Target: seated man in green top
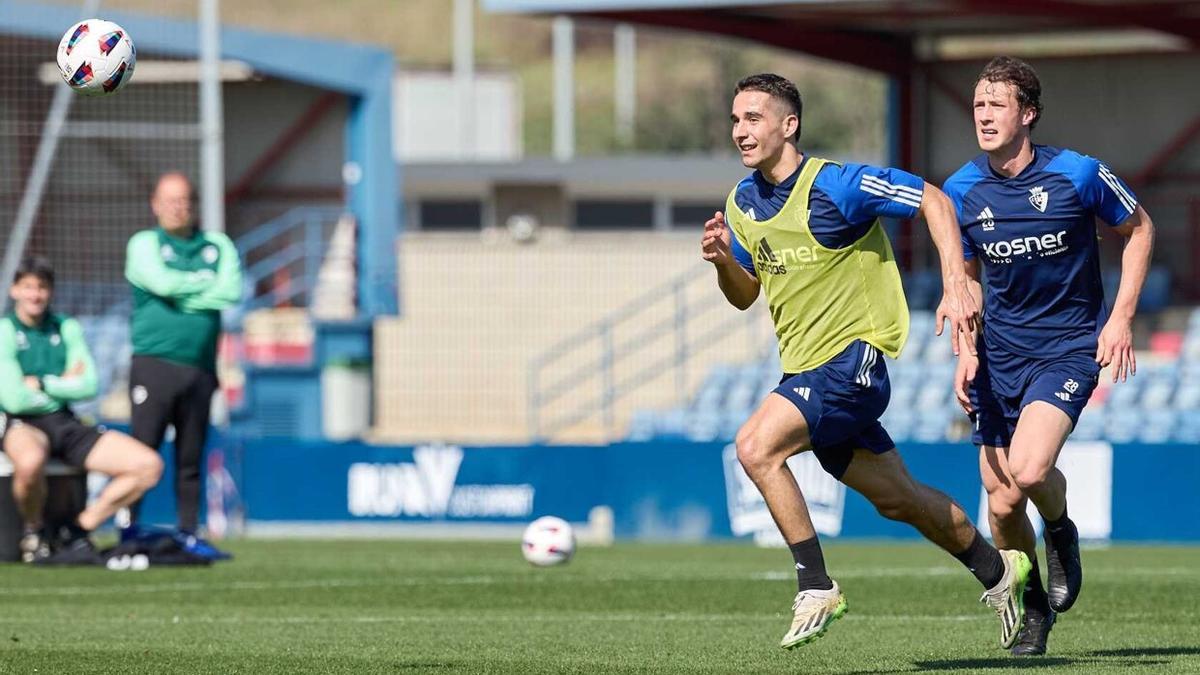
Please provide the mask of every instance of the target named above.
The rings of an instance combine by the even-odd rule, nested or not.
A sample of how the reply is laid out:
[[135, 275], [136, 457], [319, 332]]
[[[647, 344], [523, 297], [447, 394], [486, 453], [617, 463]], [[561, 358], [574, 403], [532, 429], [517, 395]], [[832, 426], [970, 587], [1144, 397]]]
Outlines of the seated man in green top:
[[[138, 499], [159, 481], [164, 465], [155, 451], [125, 434], [83, 424], [70, 412], [69, 403], [95, 397], [98, 387], [94, 364], [78, 320], [49, 311], [55, 273], [45, 260], [34, 258], [24, 260], [16, 271], [10, 293], [15, 309], [0, 320], [0, 420], [3, 448], [13, 465], [13, 495], [26, 527], [20, 544], [23, 560], [70, 564], [95, 564], [101, 561], [87, 535], [121, 508]], [[43, 470], [48, 458], [56, 458], [71, 466], [106, 474], [112, 478], [96, 499], [79, 514], [68, 542], [52, 557], [42, 532], [42, 517], [46, 496]]]

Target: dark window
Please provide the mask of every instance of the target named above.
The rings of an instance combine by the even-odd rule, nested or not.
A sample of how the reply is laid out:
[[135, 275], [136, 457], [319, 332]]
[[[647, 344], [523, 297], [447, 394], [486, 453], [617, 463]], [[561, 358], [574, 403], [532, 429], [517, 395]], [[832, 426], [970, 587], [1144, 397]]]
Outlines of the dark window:
[[653, 226], [654, 208], [653, 202], [649, 201], [585, 200], [579, 200], [574, 205], [574, 221], [576, 229], [648, 229]]
[[477, 200], [423, 200], [420, 204], [420, 221], [422, 230], [461, 230], [480, 229], [482, 225], [482, 203]]
[[687, 228], [702, 229], [705, 222], [713, 217], [714, 213], [719, 210], [724, 211], [724, 204], [676, 202], [671, 206], [671, 228]]

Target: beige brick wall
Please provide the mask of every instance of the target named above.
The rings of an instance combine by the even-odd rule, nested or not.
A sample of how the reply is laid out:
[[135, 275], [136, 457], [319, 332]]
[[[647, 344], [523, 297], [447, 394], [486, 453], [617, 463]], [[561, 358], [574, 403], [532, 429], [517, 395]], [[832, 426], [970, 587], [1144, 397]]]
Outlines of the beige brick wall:
[[[554, 345], [673, 278], [696, 268], [699, 259], [697, 238], [689, 235], [643, 233], [578, 235], [565, 240], [522, 246], [509, 243], [483, 244], [477, 235], [416, 235], [405, 238], [400, 253], [402, 318], [380, 320], [376, 326], [376, 438], [390, 441], [527, 442], [529, 363]], [[771, 337], [769, 320], [760, 306], [742, 314], [724, 302], [711, 271], [703, 268], [690, 276], [683, 292], [693, 308], [686, 325], [692, 342], [725, 321], [729, 326], [694, 347], [686, 363], [682, 391], [674, 364], [677, 335], [672, 329], [652, 340], [638, 336], [658, 322], [675, 323], [674, 293], [646, 301], [632, 319], [619, 325], [612, 335], [615, 344], [624, 346], [612, 372], [618, 383], [650, 374], [650, 380], [615, 405], [618, 437], [633, 410], [670, 406], [690, 396], [712, 363], [745, 361]], [[572, 370], [583, 368], [583, 376], [569, 379], [565, 395], [545, 411], [551, 415], [594, 409], [596, 413], [557, 440], [600, 441], [606, 436], [599, 409], [587, 404], [600, 398], [604, 381], [598, 363], [603, 352], [599, 335], [543, 373], [543, 383], [563, 381]]]

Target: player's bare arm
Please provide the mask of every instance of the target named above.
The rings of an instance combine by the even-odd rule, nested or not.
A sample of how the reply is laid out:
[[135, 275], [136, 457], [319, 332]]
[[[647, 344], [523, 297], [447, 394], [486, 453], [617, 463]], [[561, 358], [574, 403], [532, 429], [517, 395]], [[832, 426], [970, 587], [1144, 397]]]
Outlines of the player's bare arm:
[[971, 292], [971, 281], [967, 274], [962, 256], [960, 231], [952, 203], [941, 190], [929, 183], [925, 183], [918, 213], [925, 220], [938, 252], [941, 264], [943, 287], [943, 297], [937, 309], [935, 323], [937, 335], [941, 336], [947, 318], [950, 323], [953, 350], [956, 355], [961, 351], [957, 335], [963, 331], [969, 338], [969, 351], [974, 354], [980, 308], [978, 297]]
[[713, 218], [706, 221], [702, 238], [702, 258], [716, 266], [719, 287], [729, 302], [740, 310], [746, 310], [753, 304], [759, 293], [760, 285], [759, 281], [738, 264], [731, 251], [731, 232], [726, 223], [723, 212], [716, 212]]
[[1149, 269], [1154, 239], [1154, 225], [1146, 211], [1140, 205], [1124, 223], [1112, 229], [1126, 239], [1122, 255], [1120, 285], [1110, 316], [1099, 336], [1096, 360], [1102, 367], [1112, 366], [1112, 382], [1125, 381], [1128, 376], [1136, 374], [1136, 361], [1133, 349], [1132, 332], [1132, 321], [1136, 311], [1137, 303]]
[[[954, 381], [954, 389], [957, 401], [964, 411], [969, 415], [974, 409], [968, 394], [968, 387], [974, 380], [978, 370], [980, 359], [972, 348], [974, 344], [967, 333], [959, 332], [957, 336], [959, 346], [958, 355], [958, 361]], [[974, 297], [981, 300], [982, 296], [982, 289], [980, 279], [980, 267], [977, 259], [972, 258], [963, 262], [969, 279], [971, 291]]]

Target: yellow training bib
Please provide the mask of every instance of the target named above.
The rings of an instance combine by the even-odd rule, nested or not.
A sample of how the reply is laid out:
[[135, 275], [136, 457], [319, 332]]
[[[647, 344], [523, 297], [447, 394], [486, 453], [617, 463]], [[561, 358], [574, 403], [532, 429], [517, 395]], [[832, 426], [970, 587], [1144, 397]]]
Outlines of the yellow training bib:
[[727, 200], [726, 218], [737, 241], [752, 255], [756, 274], [763, 288], [776, 329], [783, 371], [794, 374], [818, 367], [841, 353], [853, 340], [863, 340], [895, 359], [906, 342], [909, 328], [909, 315], [898, 269], [889, 240], [878, 219], [863, 237], [844, 249], [832, 249], [821, 246], [809, 229], [809, 195], [814, 181], [827, 160], [808, 158], [784, 207], [774, 217], [760, 222], [751, 219], [737, 207], [732, 191]]

